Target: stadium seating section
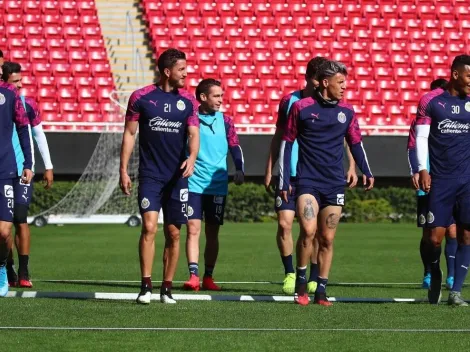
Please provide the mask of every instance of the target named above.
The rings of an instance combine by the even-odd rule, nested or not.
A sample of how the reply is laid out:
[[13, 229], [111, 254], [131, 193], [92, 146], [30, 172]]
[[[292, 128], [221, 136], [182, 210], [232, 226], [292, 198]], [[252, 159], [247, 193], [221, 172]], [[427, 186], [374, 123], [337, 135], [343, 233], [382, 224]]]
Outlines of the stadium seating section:
[[[114, 108], [109, 98], [109, 94], [115, 88], [94, 1], [0, 1], [0, 31], [4, 34], [0, 40], [0, 48], [4, 53], [6, 59], [21, 63], [23, 70], [23, 80], [24, 94], [37, 98], [44, 122], [90, 122], [94, 123], [109, 122]], [[71, 126], [56, 126], [52, 129], [66, 129]]]
[[[320, 55], [342, 61], [351, 68], [346, 99], [355, 106], [361, 125], [393, 133], [405, 129], [413, 115], [420, 95], [427, 91], [431, 80], [440, 77], [447, 77], [450, 62], [455, 55], [467, 51], [470, 44], [470, 13], [467, 0], [382, 0], [304, 1], [292, 0], [177, 1], [141, 0], [155, 55], [170, 47], [177, 47], [187, 53], [189, 66], [188, 86], [192, 91], [201, 78], [214, 77], [222, 80], [226, 90], [225, 108], [238, 124], [264, 125], [271, 126], [276, 120], [278, 103], [282, 95], [303, 86], [305, 66], [312, 57]], [[6, 1], [0, 2], [0, 29], [5, 35], [0, 40], [0, 47], [9, 59], [21, 62], [25, 72], [24, 86], [26, 94], [37, 97], [44, 120], [62, 122], [113, 122], [112, 105], [108, 97], [114, 85], [94, 1]]]
[[221, 78], [226, 88], [225, 104], [228, 113], [232, 115], [237, 123], [272, 124], [276, 120], [277, 105], [282, 95], [303, 86], [306, 63], [313, 57], [319, 55], [342, 61], [351, 68], [346, 99], [355, 106], [361, 125], [378, 126], [385, 131], [405, 129], [414, 113], [420, 95], [427, 91], [432, 79], [449, 75], [448, 67], [454, 55], [468, 51], [470, 43], [470, 14], [468, 1], [392, 0], [374, 1], [370, 0], [316, 1], [277, 0], [193, 1], [188, 0], [174, 1], [142, 0], [156, 55], [169, 47], [175, 46], [188, 53], [191, 69], [189, 86], [194, 87], [200, 78]]

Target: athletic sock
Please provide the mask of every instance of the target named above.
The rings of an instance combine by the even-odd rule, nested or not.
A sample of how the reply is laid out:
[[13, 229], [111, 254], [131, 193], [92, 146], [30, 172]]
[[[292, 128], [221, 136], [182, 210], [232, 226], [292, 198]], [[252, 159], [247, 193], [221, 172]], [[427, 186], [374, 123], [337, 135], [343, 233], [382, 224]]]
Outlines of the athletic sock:
[[468, 268], [470, 263], [470, 245], [459, 245], [456, 253], [455, 266], [455, 270], [454, 283], [452, 291], [460, 292], [468, 272]]
[[428, 263], [430, 264], [431, 272], [436, 270], [436, 271], [440, 270], [440, 258], [442, 250], [441, 246], [436, 247], [431, 244], [427, 244], [428, 249], [427, 251], [428, 255], [427, 260], [428, 258]]
[[431, 269], [430, 262], [428, 256], [427, 246], [426, 241], [422, 238], [421, 237], [420, 246], [420, 254], [424, 269], [424, 276], [427, 276], [425, 275], [430, 274]]
[[188, 265], [188, 267], [190, 275], [194, 275], [199, 276], [198, 269], [198, 263], [192, 262], [191, 261]]
[[311, 263], [310, 268], [310, 273], [308, 282], [311, 282], [316, 281], [319, 273], [318, 270], [318, 264], [316, 263]]
[[306, 276], [307, 270], [307, 266], [303, 267], [297, 267], [296, 274], [296, 287], [295, 291], [299, 296], [303, 296], [306, 292], [307, 280]]
[[19, 273], [18, 271], [20, 278], [28, 277], [27, 276], [29, 275], [28, 271], [29, 259], [29, 255], [19, 255]]
[[162, 289], [163, 291], [167, 291], [172, 289], [172, 281], [164, 281], [166, 280], [162, 281]]
[[292, 253], [291, 255], [285, 256], [281, 256], [282, 261], [285, 271], [285, 273], [286, 275], [290, 273], [295, 273], [295, 271], [293, 266]]
[[458, 243], [456, 238], [446, 238], [445, 251], [445, 255], [447, 266], [447, 277], [454, 277], [455, 275], [455, 270], [456, 266], [455, 262], [456, 258], [456, 254], [458, 247]]
[[152, 283], [150, 275], [149, 277], [142, 277], [141, 282], [141, 291], [147, 291], [152, 290]]
[[213, 276], [214, 266], [207, 266], [206, 264], [205, 268], [204, 277], [211, 277]]
[[326, 287], [328, 282], [328, 278], [317, 277], [317, 286], [316, 293], [326, 293]]

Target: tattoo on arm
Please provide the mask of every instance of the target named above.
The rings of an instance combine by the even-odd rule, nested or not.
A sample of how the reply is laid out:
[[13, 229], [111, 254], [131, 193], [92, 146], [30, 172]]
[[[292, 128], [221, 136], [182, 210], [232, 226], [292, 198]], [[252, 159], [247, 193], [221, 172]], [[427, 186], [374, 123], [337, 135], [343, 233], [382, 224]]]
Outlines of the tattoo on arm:
[[332, 213], [328, 215], [326, 219], [326, 224], [329, 229], [334, 229], [337, 227], [340, 218], [338, 214]]
[[306, 220], [310, 220], [314, 218], [315, 217], [312, 200], [311, 199], [307, 199], [306, 202], [306, 206], [305, 204], [303, 212], [303, 216]]

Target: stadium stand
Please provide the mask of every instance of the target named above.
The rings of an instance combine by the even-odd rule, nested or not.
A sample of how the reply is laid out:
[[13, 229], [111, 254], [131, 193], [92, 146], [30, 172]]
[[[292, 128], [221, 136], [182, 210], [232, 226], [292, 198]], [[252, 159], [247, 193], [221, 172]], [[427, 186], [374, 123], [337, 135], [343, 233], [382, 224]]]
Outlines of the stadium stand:
[[[279, 96], [303, 86], [304, 66], [314, 56], [321, 55], [342, 61], [351, 68], [347, 98], [355, 107], [361, 124], [366, 125], [369, 131], [395, 133], [406, 129], [414, 113], [419, 96], [428, 90], [429, 84], [434, 78], [447, 78], [450, 59], [470, 45], [470, 14], [467, 1], [388, 0], [384, 1], [367, 0], [353, 1], [296, 1], [278, 0], [270, 1], [250, 0], [225, 2], [205, 1], [194, 2], [189, 0], [175, 1], [142, 0], [156, 56], [171, 45], [189, 53], [189, 63], [198, 78], [216, 77], [222, 80], [227, 88], [225, 108], [238, 124], [274, 124]], [[198, 79], [189, 79], [190, 90], [197, 85]]]
[[[0, 1], [0, 31], [4, 34], [0, 40], [0, 46], [8, 60], [19, 62], [23, 68], [23, 94], [37, 98], [46, 128], [53, 129], [77, 129], [76, 125], [58, 124], [47, 126], [47, 122], [90, 122], [94, 123], [111, 122], [114, 115], [108, 113], [111, 109], [109, 94], [115, 87], [98, 19], [94, 1], [42, 1]], [[81, 128], [88, 130], [96, 130], [95, 126]]]
[[[336, 1], [238, 0], [218, 2], [206, 0], [197, 1], [183, 0], [178, 1], [140, 0], [156, 59], [160, 52], [170, 47], [176, 47], [187, 52], [190, 74], [187, 87], [193, 91], [200, 79], [210, 77], [221, 78], [226, 88], [225, 111], [233, 116], [238, 127], [249, 124], [251, 132], [270, 132], [276, 117], [278, 101], [282, 95], [303, 86], [304, 67], [313, 56], [320, 55], [342, 61], [351, 69], [346, 99], [354, 105], [361, 124], [371, 133], [397, 133], [405, 131], [414, 113], [418, 98], [428, 89], [431, 79], [448, 76], [447, 68], [452, 57], [468, 48], [470, 41], [470, 14], [467, 1], [457, 0], [343, 0]], [[111, 112], [115, 109], [108, 96], [115, 87], [94, 1], [39, 1], [0, 1], [0, 29], [4, 35], [0, 40], [0, 46], [7, 58], [22, 63], [25, 72], [24, 94], [37, 96], [45, 122], [115, 122], [120, 120]]]

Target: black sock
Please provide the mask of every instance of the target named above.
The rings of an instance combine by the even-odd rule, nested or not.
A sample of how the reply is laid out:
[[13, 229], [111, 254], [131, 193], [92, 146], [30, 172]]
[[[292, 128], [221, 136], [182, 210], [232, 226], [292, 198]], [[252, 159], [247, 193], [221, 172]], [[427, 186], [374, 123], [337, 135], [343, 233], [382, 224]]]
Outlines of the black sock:
[[205, 269], [204, 277], [211, 277], [213, 276], [214, 266], [207, 266], [206, 264]]
[[19, 276], [26, 275], [28, 274], [29, 256], [30, 255], [19, 255], [19, 269], [18, 267], [19, 272]]
[[420, 254], [424, 269], [424, 276], [425, 276], [430, 273], [431, 269], [428, 251], [427, 250], [427, 245], [426, 241], [422, 238], [421, 237], [420, 246]]
[[9, 250], [9, 249], [6, 242], [0, 242], [0, 267], [6, 266], [8, 258]]
[[310, 268], [310, 273], [308, 282], [312, 282], [316, 281], [319, 273], [318, 266], [318, 264], [316, 263], [311, 263]]
[[428, 259], [430, 264], [431, 270], [432, 271], [436, 271], [440, 270], [440, 258], [442, 250], [441, 246], [435, 247], [434, 245], [430, 244], [428, 246], [429, 250], [428, 251], [429, 256]]
[[295, 273], [295, 271], [293, 265], [292, 255], [284, 256], [281, 255], [281, 257], [285, 271], [285, 273], [286, 275], [290, 273]]

